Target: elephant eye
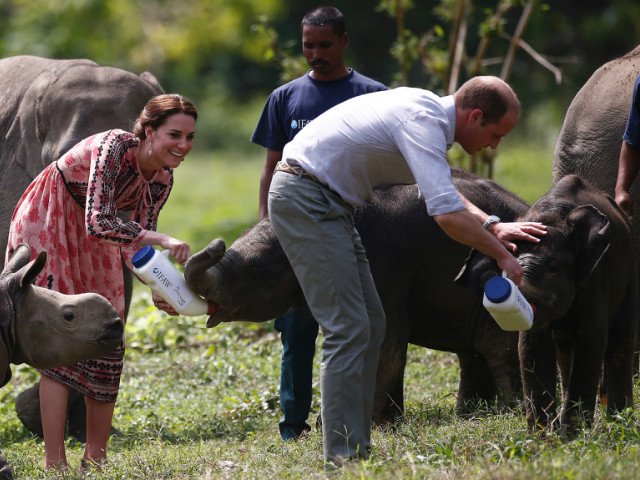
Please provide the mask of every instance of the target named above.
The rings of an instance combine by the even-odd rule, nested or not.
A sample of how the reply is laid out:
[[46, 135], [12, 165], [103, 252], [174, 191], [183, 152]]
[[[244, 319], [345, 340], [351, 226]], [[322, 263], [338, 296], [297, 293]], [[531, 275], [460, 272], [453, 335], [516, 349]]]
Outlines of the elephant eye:
[[70, 322], [74, 320], [75, 319], [75, 315], [73, 311], [69, 310], [65, 310], [63, 314], [63, 319], [66, 321]]

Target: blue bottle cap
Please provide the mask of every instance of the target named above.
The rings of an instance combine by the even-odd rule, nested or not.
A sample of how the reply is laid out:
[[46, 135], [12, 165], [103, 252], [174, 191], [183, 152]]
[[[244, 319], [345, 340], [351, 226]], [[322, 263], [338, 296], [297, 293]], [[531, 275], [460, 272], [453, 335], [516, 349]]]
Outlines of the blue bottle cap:
[[136, 252], [132, 258], [132, 263], [135, 268], [139, 268], [145, 265], [152, 258], [155, 252], [154, 248], [150, 245], [148, 245], [143, 247]]
[[485, 294], [488, 300], [494, 303], [500, 303], [505, 301], [510, 296], [512, 287], [508, 280], [501, 276], [495, 276], [486, 281], [484, 288]]

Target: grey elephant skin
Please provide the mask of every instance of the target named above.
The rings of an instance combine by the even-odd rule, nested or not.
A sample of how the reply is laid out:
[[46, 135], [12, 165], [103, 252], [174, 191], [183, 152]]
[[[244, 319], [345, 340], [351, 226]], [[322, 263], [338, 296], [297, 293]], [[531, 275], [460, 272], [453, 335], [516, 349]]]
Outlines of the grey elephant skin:
[[[517, 352], [517, 332], [503, 332], [482, 306], [480, 296], [452, 283], [469, 253], [469, 248], [450, 240], [427, 213], [425, 205], [415, 185], [400, 185], [376, 190], [374, 202], [356, 212], [355, 218], [387, 317], [386, 335], [382, 348], [377, 379], [374, 413], [375, 423], [394, 422], [403, 412], [403, 378], [409, 343], [456, 353], [460, 362], [461, 374], [457, 405], [458, 413], [465, 414], [477, 409], [479, 402], [492, 402], [498, 397], [505, 402], [517, 399], [521, 393]], [[208, 247], [192, 256], [185, 265], [185, 278], [192, 289], [218, 305], [218, 312], [209, 319], [209, 327], [221, 322], [240, 321], [262, 322], [275, 318], [293, 306], [310, 315], [294, 273], [271, 228], [269, 220], [265, 218], [226, 249], [223, 240], [214, 240]], [[509, 221], [529, 208], [524, 202], [495, 183], [455, 169], [453, 174], [456, 187], [480, 207]]]
[[[555, 148], [553, 162], [553, 175], [554, 183], [566, 175], [577, 174], [613, 197], [623, 136], [631, 105], [631, 100], [635, 78], [640, 74], [640, 45], [624, 56], [608, 62], [595, 71], [574, 97], [567, 111]], [[632, 222], [633, 237], [636, 251], [640, 248], [640, 215], [635, 215]], [[634, 212], [640, 212], [640, 182], [635, 181], [631, 188]]]
[[[638, 280], [630, 223], [611, 197], [576, 175], [568, 175], [559, 180], [546, 195], [536, 202], [521, 220], [543, 222], [548, 228], [548, 234], [537, 244], [519, 241], [517, 258], [523, 269], [521, 291], [534, 308], [535, 314], [532, 329], [520, 333], [519, 354], [528, 426], [530, 430], [559, 428], [560, 434], [574, 436], [582, 425], [588, 426], [592, 423], [603, 364], [606, 373], [608, 398], [607, 413], [611, 415], [633, 405], [633, 361], [636, 342], [638, 317]], [[489, 275], [498, 274], [495, 262], [480, 255], [470, 259], [457, 282], [464, 285], [480, 287]], [[557, 410], [556, 385], [559, 371], [562, 401], [559, 422], [555, 423]]]
[[[5, 385], [11, 378], [10, 364], [25, 363], [37, 368], [48, 368], [72, 364], [84, 360], [101, 357], [118, 346], [123, 334], [123, 323], [116, 311], [105, 298], [96, 294], [65, 295], [32, 285], [35, 278], [45, 265], [46, 253], [42, 252], [31, 262], [29, 246], [20, 245], [0, 275], [0, 387]], [[11, 472], [4, 456], [0, 452], [0, 478], [11, 478]]]
[[116, 68], [101, 66], [86, 59], [57, 60], [31, 56], [17, 56], [0, 59], [0, 252], [4, 255], [11, 216], [18, 200], [28, 185], [47, 165], [56, 160], [79, 141], [93, 134], [115, 128], [130, 130], [133, 122], [145, 104], [150, 98], [163, 92], [156, 78], [148, 72], [138, 75]]

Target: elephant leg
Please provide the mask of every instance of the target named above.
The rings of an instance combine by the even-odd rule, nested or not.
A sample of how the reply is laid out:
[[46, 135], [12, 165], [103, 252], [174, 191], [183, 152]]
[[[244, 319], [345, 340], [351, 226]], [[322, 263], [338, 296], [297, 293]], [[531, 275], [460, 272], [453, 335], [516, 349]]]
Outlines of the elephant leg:
[[575, 315], [568, 319], [570, 323], [580, 325], [578, 329], [573, 332], [571, 341], [572, 351], [572, 358], [570, 374], [568, 380], [563, 382], [567, 387], [563, 400], [562, 410], [560, 418], [561, 433], [571, 436], [578, 432], [581, 426], [590, 426], [593, 420], [596, 399], [600, 382], [607, 343], [609, 318], [605, 306], [600, 307], [596, 302], [584, 302], [578, 302], [579, 307], [575, 309]]
[[13, 479], [12, 472], [8, 463], [5, 456], [3, 455], [1, 451], [0, 452], [0, 479], [5, 480], [11, 480]]
[[505, 332], [498, 328], [494, 320], [490, 318], [490, 322], [482, 328], [479, 323], [474, 342], [474, 347], [485, 360], [488, 371], [492, 378], [492, 383], [495, 387], [494, 394], [498, 402], [499, 407], [512, 407], [522, 399], [522, 387], [518, 354], [518, 334], [514, 332]]
[[456, 412], [458, 415], [465, 416], [471, 415], [495, 400], [496, 390], [493, 378], [483, 357], [477, 351], [469, 351], [467, 352], [460, 352], [457, 354], [460, 366], [460, 380], [456, 406]]
[[563, 399], [566, 397], [568, 390], [573, 361], [572, 344], [568, 337], [553, 335], [553, 341], [555, 346], [556, 360], [560, 377], [561, 395]]
[[607, 414], [612, 415], [629, 407], [633, 407], [633, 369], [635, 352], [631, 351], [617, 351], [614, 347], [613, 351], [606, 351], [605, 367], [607, 386]]
[[548, 331], [530, 332], [520, 332], [519, 345], [519, 355], [527, 422], [530, 431], [549, 428], [555, 418], [556, 412], [556, 385], [557, 377], [555, 352], [553, 342]]
[[600, 347], [585, 344], [576, 346], [573, 365], [567, 391], [564, 397], [560, 423], [563, 433], [572, 436], [577, 432], [581, 425], [590, 426], [593, 420], [595, 405], [604, 357], [604, 346]]
[[636, 282], [632, 282], [625, 300], [625, 304], [615, 319], [610, 329], [605, 357], [605, 374], [607, 381], [608, 396], [607, 413], [611, 415], [626, 408], [633, 406], [633, 381], [638, 331], [638, 320], [640, 316], [638, 304], [638, 291]]
[[30, 432], [42, 438], [43, 434], [42, 425], [40, 415], [39, 382], [36, 383], [36, 384], [18, 394], [15, 403], [15, 410], [18, 418], [26, 429]]
[[84, 398], [84, 396], [76, 391], [70, 390], [69, 395], [68, 406], [67, 429], [67, 434], [74, 437], [77, 440], [82, 443], [86, 441], [86, 408]]
[[388, 331], [382, 346], [379, 361], [374, 399], [373, 416], [373, 423], [379, 425], [386, 425], [395, 423], [404, 413], [404, 402], [403, 398], [404, 382], [404, 374], [407, 358], [407, 338], [397, 336], [392, 332]]

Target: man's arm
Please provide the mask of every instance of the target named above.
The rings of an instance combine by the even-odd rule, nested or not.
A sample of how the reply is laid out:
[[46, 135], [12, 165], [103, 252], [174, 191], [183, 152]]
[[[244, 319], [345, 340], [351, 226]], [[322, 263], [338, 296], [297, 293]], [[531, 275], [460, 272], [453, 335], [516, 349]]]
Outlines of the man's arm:
[[259, 189], [259, 219], [261, 220], [268, 216], [268, 194], [270, 185], [276, 165], [282, 158], [282, 152], [268, 149], [265, 164], [261, 175]]
[[[540, 241], [539, 236], [546, 235], [546, 226], [538, 222], [501, 222], [492, 224], [487, 228], [500, 242], [505, 248], [512, 252], [516, 252], [517, 248], [512, 240], [523, 240], [536, 243]], [[464, 205], [471, 214], [476, 217], [481, 225], [485, 222], [489, 215], [482, 210], [466, 198], [463, 194], [459, 192]]]
[[625, 213], [631, 217], [633, 214], [633, 200], [630, 193], [630, 188], [640, 169], [640, 148], [634, 146], [623, 140], [619, 159], [618, 172], [615, 190], [615, 201]]
[[522, 275], [522, 268], [518, 263], [514, 256], [506, 249], [496, 237], [483, 228], [481, 224], [473, 213], [466, 209], [460, 211], [433, 216], [435, 220], [445, 233], [454, 240], [458, 242], [472, 247], [496, 260], [500, 269], [507, 272], [508, 277], [512, 279], [515, 284], [519, 286]]

